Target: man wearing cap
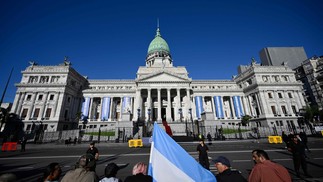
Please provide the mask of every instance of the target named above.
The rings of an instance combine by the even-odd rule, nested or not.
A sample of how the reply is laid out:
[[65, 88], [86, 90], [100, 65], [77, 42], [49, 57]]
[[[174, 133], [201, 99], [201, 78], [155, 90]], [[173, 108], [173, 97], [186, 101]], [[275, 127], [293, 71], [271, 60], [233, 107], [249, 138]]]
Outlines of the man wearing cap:
[[95, 143], [93, 142], [91, 142], [89, 147], [87, 151], [85, 152], [88, 154], [92, 154], [95, 158], [95, 160], [98, 160], [99, 156], [99, 152], [97, 148], [95, 147]]
[[286, 168], [279, 164], [270, 161], [268, 154], [263, 150], [253, 150], [252, 152], [252, 156], [255, 163], [256, 163], [251, 172], [248, 179], [249, 182], [271, 182], [275, 181], [284, 182], [290, 182], [292, 181], [290, 176]]
[[96, 161], [93, 155], [89, 154], [85, 154], [80, 157], [76, 164], [76, 168], [69, 171], [65, 174], [61, 181], [62, 182], [86, 182], [97, 182], [100, 180], [99, 179], [95, 172], [96, 162]]
[[216, 176], [217, 181], [220, 182], [247, 182], [247, 180], [241, 175], [239, 171], [232, 171], [231, 168], [230, 162], [227, 158], [223, 156], [220, 156], [216, 159], [212, 161], [215, 163], [215, 167], [217, 168], [218, 173]]

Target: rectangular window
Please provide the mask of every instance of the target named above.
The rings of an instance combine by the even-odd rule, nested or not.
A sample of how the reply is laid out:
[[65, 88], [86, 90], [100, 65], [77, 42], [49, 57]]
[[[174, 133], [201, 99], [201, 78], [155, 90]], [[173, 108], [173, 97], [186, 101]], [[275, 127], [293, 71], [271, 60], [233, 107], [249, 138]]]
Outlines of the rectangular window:
[[65, 110], [64, 117], [66, 120], [68, 117], [68, 110]]
[[292, 105], [291, 108], [292, 106], [292, 110], [295, 115], [297, 113], [296, 106]]
[[49, 100], [54, 100], [54, 96], [55, 95], [51, 94]]
[[282, 96], [282, 93], [278, 93], [278, 97], [280, 98], [284, 98]]
[[45, 115], [45, 119], [48, 120], [50, 117], [52, 109], [51, 108], [47, 108]]
[[25, 119], [27, 115], [28, 109], [23, 109], [21, 116], [21, 119], [24, 120]]
[[38, 118], [40, 109], [38, 108], [37, 108], [34, 110], [33, 119], [37, 119]]
[[280, 126], [283, 126], [283, 121], [280, 120], [279, 123], [280, 121]]
[[276, 111], [275, 106], [271, 106], [272, 112], [275, 116], [277, 114]]
[[274, 98], [272, 96], [272, 93], [268, 93], [268, 97], [270, 98]]
[[27, 101], [30, 101], [32, 96], [33, 95], [28, 94], [26, 98]]
[[33, 125], [29, 124], [28, 123], [26, 130], [28, 130], [26, 131], [31, 130], [31, 126]]
[[285, 114], [287, 114], [286, 107], [285, 106], [281, 106], [281, 107], [283, 114], [287, 115]]
[[39, 102], [40, 101], [43, 99], [43, 95], [39, 95], [38, 98]]
[[288, 93], [289, 98], [293, 98], [291, 93]]

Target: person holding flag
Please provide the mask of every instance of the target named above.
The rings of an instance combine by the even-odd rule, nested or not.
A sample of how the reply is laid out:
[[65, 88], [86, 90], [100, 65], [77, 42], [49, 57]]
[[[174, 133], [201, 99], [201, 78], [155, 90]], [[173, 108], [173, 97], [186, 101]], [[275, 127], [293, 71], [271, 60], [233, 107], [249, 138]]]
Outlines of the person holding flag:
[[178, 144], [163, 130], [159, 126], [155, 121], [153, 132], [149, 162], [148, 175], [152, 176], [154, 181], [162, 182], [177, 181], [193, 182], [194, 181], [213, 182], [217, 181], [214, 175], [208, 170], [203, 167], [189, 154]]

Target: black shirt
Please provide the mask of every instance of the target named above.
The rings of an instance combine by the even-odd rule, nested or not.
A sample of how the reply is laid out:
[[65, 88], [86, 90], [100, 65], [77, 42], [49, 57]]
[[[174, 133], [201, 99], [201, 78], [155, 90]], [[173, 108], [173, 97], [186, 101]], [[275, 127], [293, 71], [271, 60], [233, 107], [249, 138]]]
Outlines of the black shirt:
[[216, 177], [217, 181], [220, 182], [247, 182], [247, 180], [238, 172], [240, 171], [233, 171], [230, 169], [228, 169], [226, 170], [221, 173], [219, 173]]

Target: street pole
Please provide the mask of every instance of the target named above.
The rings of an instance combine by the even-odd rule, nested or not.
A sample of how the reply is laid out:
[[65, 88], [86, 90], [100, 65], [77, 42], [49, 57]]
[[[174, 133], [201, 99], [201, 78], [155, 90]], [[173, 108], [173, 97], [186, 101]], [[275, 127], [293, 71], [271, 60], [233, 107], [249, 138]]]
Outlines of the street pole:
[[139, 140], [139, 129], [140, 115], [140, 108], [138, 108], [137, 111], [138, 118], [137, 119], [136, 129], [138, 130], [137, 133], [138, 133], [138, 137], [137, 137]]
[[[192, 108], [189, 108], [189, 112], [192, 126], [192, 130], [193, 136], [195, 136], [194, 130], [194, 126], [192, 114]], [[194, 137], [194, 138], [195, 138], [196, 137]]]
[[[150, 123], [150, 118], [151, 110], [152, 109], [148, 108], [148, 116], [147, 129], [150, 129], [151, 124]], [[149, 136], [148, 135], [148, 131], [146, 131], [147, 135], [148, 138]]]
[[7, 88], [11, 77], [11, 76], [14, 68], [12, 68], [8, 79], [4, 90], [0, 101], [0, 109], [2, 104]]

